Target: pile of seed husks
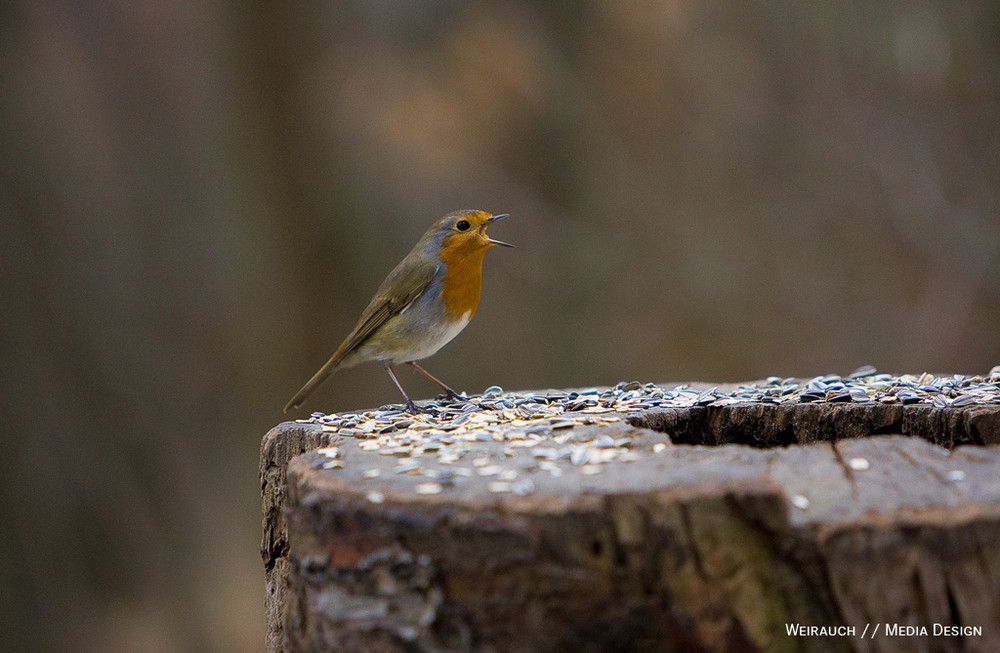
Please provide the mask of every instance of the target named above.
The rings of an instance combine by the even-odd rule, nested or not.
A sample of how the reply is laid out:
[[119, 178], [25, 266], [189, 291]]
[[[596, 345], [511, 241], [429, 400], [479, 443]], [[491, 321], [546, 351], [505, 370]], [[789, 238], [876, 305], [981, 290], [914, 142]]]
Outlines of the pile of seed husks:
[[[359, 449], [397, 457], [394, 472], [423, 475], [431, 481], [417, 486], [417, 493], [434, 494], [441, 491], [442, 464], [448, 469], [444, 476], [490, 476], [489, 491], [524, 494], [533, 491], [533, 484], [522, 470], [500, 464], [492, 457], [477, 454], [477, 442], [501, 443], [506, 457], [521, 448], [531, 449], [535, 470], [561, 476], [565, 463], [585, 474], [597, 474], [604, 463], [635, 460], [639, 456], [629, 449], [629, 438], [600, 435], [600, 429], [589, 428], [583, 438], [573, 434], [574, 427], [621, 425], [628, 414], [659, 407], [681, 408], [755, 403], [788, 404], [819, 402], [879, 402], [889, 404], [927, 404], [942, 408], [1000, 404], [1000, 365], [984, 376], [892, 375], [878, 372], [868, 365], [844, 377], [835, 374], [805, 379], [771, 377], [761, 382], [735, 386], [695, 388], [685, 385], [669, 388], [650, 383], [623, 382], [609, 388], [523, 392], [506, 392], [494, 385], [481, 395], [419, 402], [422, 413], [407, 413], [403, 404], [386, 405], [376, 410], [338, 414], [314, 413], [308, 421], [340, 436], [337, 445], [318, 450], [330, 459], [325, 468], [341, 467], [339, 449], [352, 439]], [[376, 469], [365, 471], [365, 478], [376, 478], [382, 471]]]

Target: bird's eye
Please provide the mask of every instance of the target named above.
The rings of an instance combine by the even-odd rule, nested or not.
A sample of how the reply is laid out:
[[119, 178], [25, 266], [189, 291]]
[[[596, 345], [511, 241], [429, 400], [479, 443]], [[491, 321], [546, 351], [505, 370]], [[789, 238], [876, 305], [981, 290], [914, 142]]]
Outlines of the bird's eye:
[[455, 224], [455, 228], [460, 231], [465, 231], [469, 229], [471, 225], [470, 225], [469, 221], [465, 220], [460, 220]]

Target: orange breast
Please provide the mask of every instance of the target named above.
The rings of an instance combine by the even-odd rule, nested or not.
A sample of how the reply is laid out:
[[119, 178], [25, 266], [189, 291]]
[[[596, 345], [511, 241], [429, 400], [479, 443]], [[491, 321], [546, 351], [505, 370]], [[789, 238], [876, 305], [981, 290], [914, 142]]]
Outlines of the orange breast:
[[442, 296], [446, 313], [452, 320], [458, 321], [468, 312], [470, 320], [475, 313], [480, 298], [482, 275], [482, 266], [487, 247], [477, 246], [467, 240], [452, 243], [453, 238], [449, 237], [445, 242], [441, 252], [440, 257], [445, 266], [445, 272], [442, 282]]

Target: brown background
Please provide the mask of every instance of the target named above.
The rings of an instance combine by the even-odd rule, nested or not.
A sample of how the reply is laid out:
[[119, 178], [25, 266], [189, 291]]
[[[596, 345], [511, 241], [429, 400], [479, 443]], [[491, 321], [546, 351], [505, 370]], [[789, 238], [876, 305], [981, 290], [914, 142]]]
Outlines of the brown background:
[[[471, 327], [426, 365], [458, 389], [578, 386], [637, 380], [729, 380], [848, 371], [868, 362], [891, 372], [984, 372], [1000, 361], [1000, 8], [996, 2], [594, 2], [265, 2], [42, 2], [17, 0], [0, 5], [0, 332], [2, 452], [0, 456], [0, 648], [5, 650], [148, 651], [250, 651], [262, 648], [263, 626], [256, 457], [261, 435], [284, 417], [279, 408], [331, 353], [381, 280], [435, 218], [459, 207], [513, 214], [491, 233], [519, 246], [488, 255], [483, 302]], [[337, 374], [306, 407], [334, 412], [398, 400], [383, 371], [369, 365]], [[404, 369], [402, 380], [418, 398], [433, 395], [434, 387]]]

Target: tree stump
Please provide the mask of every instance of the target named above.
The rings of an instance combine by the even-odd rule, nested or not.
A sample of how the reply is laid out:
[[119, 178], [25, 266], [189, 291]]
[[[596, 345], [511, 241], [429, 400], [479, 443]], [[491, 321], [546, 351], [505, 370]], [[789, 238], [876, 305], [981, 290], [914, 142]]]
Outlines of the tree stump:
[[278, 425], [264, 437], [261, 460], [269, 651], [1000, 651], [1000, 402], [985, 389], [973, 402], [957, 391], [943, 400], [887, 401], [875, 391], [851, 401], [809, 398], [806, 381], [774, 401], [748, 388], [767, 388], [765, 382], [738, 386], [620, 384], [612, 389], [487, 394], [463, 403], [431, 402], [437, 417], [373, 411]]

